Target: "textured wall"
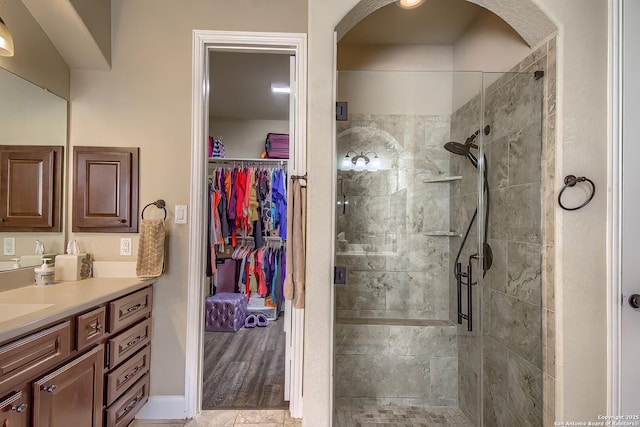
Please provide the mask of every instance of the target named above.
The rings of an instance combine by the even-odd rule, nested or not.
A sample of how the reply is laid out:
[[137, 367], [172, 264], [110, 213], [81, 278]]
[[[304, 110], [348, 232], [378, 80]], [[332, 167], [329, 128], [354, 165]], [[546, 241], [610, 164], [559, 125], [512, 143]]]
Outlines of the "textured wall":
[[338, 241], [337, 265], [347, 265], [347, 287], [336, 287], [336, 308], [338, 317], [371, 317], [433, 319], [446, 319], [448, 310], [447, 273], [449, 243], [447, 237], [428, 236], [427, 232], [448, 230], [449, 206], [447, 186], [440, 184], [423, 184], [425, 178], [446, 174], [448, 170], [448, 156], [441, 146], [449, 139], [449, 116], [379, 115], [352, 114], [349, 121], [339, 122], [338, 137], [338, 152], [343, 153], [350, 149], [359, 152], [375, 151], [381, 159], [384, 169], [376, 172], [339, 171], [337, 201], [342, 202], [343, 196], [348, 203], [344, 209], [339, 205], [336, 214], [336, 233], [344, 232], [344, 241]]
[[[552, 233], [553, 223], [547, 198], [549, 191], [542, 183], [552, 179], [548, 175], [550, 164], [542, 167], [543, 159], [548, 160], [554, 140], [543, 138], [543, 113], [547, 113], [547, 104], [556, 98], [549, 96], [555, 85], [554, 69], [542, 80], [535, 80], [532, 71], [549, 69], [547, 51], [556, 45], [546, 43], [515, 67], [513, 71], [526, 71], [526, 74], [506, 74], [485, 90], [485, 123], [491, 126], [491, 133], [485, 138], [489, 187], [491, 197], [488, 241], [493, 251], [494, 263], [484, 279], [482, 307], [483, 325], [482, 342], [479, 335], [462, 331], [460, 342], [459, 375], [460, 403], [463, 410], [475, 421], [478, 417], [477, 386], [482, 371], [483, 405], [483, 420], [486, 426], [513, 425], [543, 425], [543, 370], [552, 373], [553, 349], [546, 345], [546, 339], [553, 329], [547, 324], [549, 300], [543, 298], [543, 290], [552, 287], [553, 282], [548, 274], [544, 275], [545, 285], [543, 289], [543, 270], [552, 267], [543, 253], [553, 252], [552, 244], [545, 237]], [[475, 190], [470, 168], [454, 160], [452, 170], [460, 170], [465, 177], [459, 187], [452, 188], [454, 206], [460, 207], [452, 210], [452, 225], [456, 226], [472, 206]], [[477, 97], [455, 113], [452, 119], [452, 134], [462, 137], [469, 132], [468, 124], [478, 117], [480, 106]], [[547, 396], [548, 421], [553, 419], [553, 392]], [[482, 345], [483, 361], [474, 356], [480, 349]], [[549, 392], [553, 383], [547, 385]]]
[[[347, 286], [336, 286], [336, 312], [338, 319], [335, 332], [336, 397], [361, 402], [375, 398], [377, 403], [457, 405], [457, 349], [456, 328], [448, 322], [427, 319], [447, 320], [448, 315], [448, 277], [449, 237], [428, 235], [433, 232], [449, 230], [449, 189], [447, 184], [422, 182], [426, 179], [448, 175], [449, 155], [442, 147], [449, 138], [449, 116], [415, 114], [361, 114], [360, 109], [389, 111], [414, 110], [412, 102], [407, 100], [407, 90], [385, 91], [376, 102], [355, 103], [360, 91], [378, 93], [379, 85], [371, 84], [386, 76], [397, 83], [396, 76], [385, 72], [354, 73], [342, 73], [339, 94], [356, 112], [349, 115], [349, 121], [337, 122], [337, 148], [339, 162], [348, 150], [366, 153], [373, 150], [382, 160], [383, 170], [375, 172], [338, 171], [336, 230], [341, 236], [337, 242], [336, 264], [347, 266]], [[450, 111], [450, 90], [443, 96], [436, 95], [432, 85], [451, 86], [451, 73], [414, 73], [413, 79], [426, 83], [424, 93], [414, 86], [410, 97], [423, 100], [417, 110]], [[386, 319], [406, 319], [392, 324], [384, 324]], [[405, 100], [394, 109], [394, 100]], [[363, 324], [348, 323], [357, 317]], [[430, 101], [423, 95], [432, 94]]]
[[425, 404], [439, 406], [457, 406], [457, 343], [455, 326], [445, 322], [427, 321], [409, 325], [387, 324], [366, 324], [336, 323], [335, 347], [336, 355], [336, 396], [342, 403], [346, 401], [352, 404], [380, 404], [418, 405]]

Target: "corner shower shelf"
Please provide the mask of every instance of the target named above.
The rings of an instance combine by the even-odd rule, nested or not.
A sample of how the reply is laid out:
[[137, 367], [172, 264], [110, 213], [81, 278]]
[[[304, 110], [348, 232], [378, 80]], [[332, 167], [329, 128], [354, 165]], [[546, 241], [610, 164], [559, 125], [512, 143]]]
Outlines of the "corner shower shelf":
[[423, 180], [423, 183], [441, 183], [454, 181], [463, 179], [462, 178], [462, 176], [447, 176], [449, 177], [445, 177], [428, 179]]
[[427, 231], [422, 233], [424, 234], [423, 235], [428, 236], [432, 236], [451, 237], [461, 237], [461, 234], [453, 231]]

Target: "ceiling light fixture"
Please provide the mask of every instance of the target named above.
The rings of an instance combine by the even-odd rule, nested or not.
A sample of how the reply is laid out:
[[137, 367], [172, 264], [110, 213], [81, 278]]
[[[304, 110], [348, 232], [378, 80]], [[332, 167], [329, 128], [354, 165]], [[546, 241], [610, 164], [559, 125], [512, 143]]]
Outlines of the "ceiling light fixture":
[[10, 57], [14, 55], [14, 45], [12, 36], [8, 28], [0, 16], [0, 56]]
[[398, 0], [396, 4], [400, 7], [406, 9], [412, 9], [417, 7], [421, 5], [424, 1], [425, 0]]
[[285, 93], [289, 94], [290, 92], [290, 87], [286, 85], [272, 83], [271, 85], [271, 89], [273, 93]]
[[[380, 169], [381, 163], [380, 159], [375, 152], [369, 152], [365, 154], [362, 152], [359, 154], [353, 150], [349, 150], [344, 157], [341, 162], [341, 170], [349, 170], [352, 168], [357, 171], [361, 171], [365, 170], [372, 171], [377, 171]], [[350, 153], [356, 154], [352, 157], [348, 157]], [[369, 155], [373, 155], [375, 157], [370, 157]]]

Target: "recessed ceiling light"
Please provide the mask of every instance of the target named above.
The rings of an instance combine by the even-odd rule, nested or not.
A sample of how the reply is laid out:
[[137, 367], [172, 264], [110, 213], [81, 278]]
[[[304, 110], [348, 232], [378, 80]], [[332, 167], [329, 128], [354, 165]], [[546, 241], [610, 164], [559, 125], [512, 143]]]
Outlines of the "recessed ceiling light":
[[290, 87], [286, 85], [282, 84], [278, 84], [272, 83], [271, 85], [271, 89], [273, 93], [290, 93]]
[[400, 7], [406, 9], [410, 9], [415, 8], [421, 5], [424, 1], [425, 0], [398, 0], [396, 4]]

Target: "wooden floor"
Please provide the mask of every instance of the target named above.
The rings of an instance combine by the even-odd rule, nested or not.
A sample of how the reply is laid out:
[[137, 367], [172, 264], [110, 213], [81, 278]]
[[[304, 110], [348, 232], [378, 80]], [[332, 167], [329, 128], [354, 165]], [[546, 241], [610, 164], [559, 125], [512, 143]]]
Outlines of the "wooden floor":
[[268, 327], [242, 328], [236, 332], [205, 332], [204, 341], [203, 390], [202, 409], [281, 409], [288, 408], [288, 402], [284, 401], [285, 335], [283, 331], [283, 315], [277, 321], [269, 321]]

